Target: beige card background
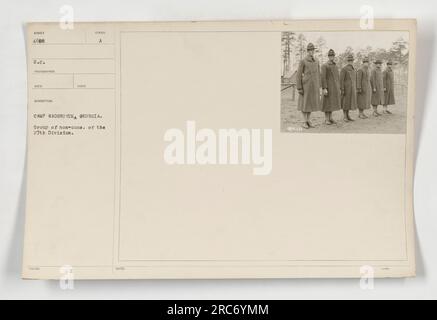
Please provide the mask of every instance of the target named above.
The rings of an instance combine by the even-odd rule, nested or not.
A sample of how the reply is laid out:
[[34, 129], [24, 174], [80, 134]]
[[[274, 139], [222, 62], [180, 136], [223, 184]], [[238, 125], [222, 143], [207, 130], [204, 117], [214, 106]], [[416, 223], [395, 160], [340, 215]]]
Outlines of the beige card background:
[[[358, 277], [362, 266], [371, 265], [379, 277], [411, 276], [415, 274], [412, 199], [412, 176], [415, 57], [415, 22], [408, 20], [376, 21], [376, 30], [410, 31], [410, 57], [407, 134], [293, 134], [280, 132], [280, 54], [281, 31], [332, 31], [359, 30], [359, 21], [224, 22], [206, 23], [124, 23], [76, 24], [74, 30], [64, 31], [56, 24], [30, 24], [28, 28], [29, 101], [28, 188], [25, 249], [23, 272], [25, 278], [59, 278], [61, 266], [72, 265], [76, 278], [169, 278]], [[163, 161], [165, 130], [172, 128], [184, 129], [188, 120], [196, 121], [197, 128], [269, 128], [273, 130], [273, 170], [269, 176], [253, 176], [251, 166], [236, 165], [220, 166], [170, 166]], [[34, 136], [35, 125], [55, 124], [105, 125], [105, 130], [80, 131], [71, 136]], [[34, 118], [35, 113], [99, 113], [102, 119], [60, 120]], [[42, 30], [47, 40], [43, 45], [33, 43]], [[35, 58], [47, 62], [44, 66], [34, 64]]]

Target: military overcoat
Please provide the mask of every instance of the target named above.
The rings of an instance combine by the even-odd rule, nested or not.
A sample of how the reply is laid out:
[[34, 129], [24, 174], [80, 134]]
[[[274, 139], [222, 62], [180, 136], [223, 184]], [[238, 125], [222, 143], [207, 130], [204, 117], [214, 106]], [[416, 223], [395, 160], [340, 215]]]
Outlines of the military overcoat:
[[383, 105], [384, 101], [383, 80], [383, 75], [381, 70], [375, 68], [375, 69], [372, 70], [370, 79], [371, 83], [372, 94], [371, 99], [371, 104], [374, 106]]
[[334, 61], [329, 61], [322, 65], [321, 72], [321, 78], [322, 88], [327, 90], [328, 94], [326, 95], [322, 95], [322, 111], [326, 112], [330, 112], [338, 110], [341, 108], [340, 85], [340, 79], [338, 67]]
[[393, 105], [395, 104], [394, 85], [394, 75], [392, 70], [391, 69], [387, 69], [383, 72], [383, 76], [384, 96], [384, 105]]
[[357, 107], [362, 110], [369, 109], [371, 104], [371, 94], [370, 73], [369, 68], [363, 67], [357, 71]]
[[296, 86], [298, 90], [303, 90], [303, 94], [299, 94], [298, 105], [298, 110], [304, 112], [312, 112], [321, 110], [320, 91], [320, 66], [318, 60], [315, 59], [309, 56], [308, 56], [302, 60], [299, 65], [296, 76]]
[[354, 68], [351, 64], [349, 64], [342, 68], [340, 75], [340, 87], [342, 95], [342, 101], [341, 106], [343, 110], [353, 110], [357, 109], [357, 102], [356, 79], [356, 72]]

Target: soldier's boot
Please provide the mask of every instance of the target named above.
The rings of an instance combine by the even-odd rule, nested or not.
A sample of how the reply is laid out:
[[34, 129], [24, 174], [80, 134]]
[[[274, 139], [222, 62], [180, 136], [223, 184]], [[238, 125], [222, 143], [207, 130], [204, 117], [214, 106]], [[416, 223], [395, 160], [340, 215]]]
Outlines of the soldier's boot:
[[388, 106], [384, 106], [384, 110], [383, 113], [386, 114], [391, 114], [393, 113], [388, 110]]
[[326, 125], [330, 125], [332, 124], [330, 120], [330, 114], [329, 112], [325, 112], [325, 123]]
[[343, 121], [345, 122], [349, 122], [349, 117], [348, 119], [347, 112], [345, 111], [343, 111]]
[[337, 122], [333, 120], [333, 112], [330, 112], [329, 115], [329, 122], [332, 124], [336, 124]]
[[373, 110], [373, 116], [378, 117], [381, 115], [377, 110], [377, 106], [375, 107], [374, 105]]

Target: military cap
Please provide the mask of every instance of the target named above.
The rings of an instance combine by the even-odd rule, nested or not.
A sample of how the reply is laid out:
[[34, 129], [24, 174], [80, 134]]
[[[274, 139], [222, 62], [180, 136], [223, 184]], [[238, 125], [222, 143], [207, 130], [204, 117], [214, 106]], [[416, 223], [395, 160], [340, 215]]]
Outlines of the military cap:
[[328, 53], [328, 56], [335, 56], [335, 51], [332, 49], [330, 49]]
[[369, 58], [368, 57], [364, 57], [362, 62], [364, 63], [368, 63], [369, 62]]
[[307, 51], [315, 50], [315, 46], [311, 43], [310, 42], [307, 46]]
[[350, 53], [347, 57], [347, 61], [350, 61], [348, 62], [353, 61], [354, 61], [354, 56], [351, 54]]
[[375, 62], [375, 64], [382, 64], [382, 61], [379, 59], [378, 58]]

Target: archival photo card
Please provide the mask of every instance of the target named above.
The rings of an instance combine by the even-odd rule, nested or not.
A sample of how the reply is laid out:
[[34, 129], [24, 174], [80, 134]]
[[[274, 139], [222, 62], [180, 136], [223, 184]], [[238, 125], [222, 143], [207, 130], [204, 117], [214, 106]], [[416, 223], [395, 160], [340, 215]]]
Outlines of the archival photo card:
[[28, 114], [26, 224], [23, 264], [23, 279], [57, 279], [73, 275], [75, 279], [180, 279], [359, 277], [409, 277], [415, 275], [415, 248], [413, 206], [413, 191], [416, 25], [415, 20], [375, 20], [373, 30], [364, 30], [358, 20], [298, 20], [292, 21], [166, 22], [103, 22], [75, 23], [73, 30], [55, 23], [28, 23], [27, 28]]

